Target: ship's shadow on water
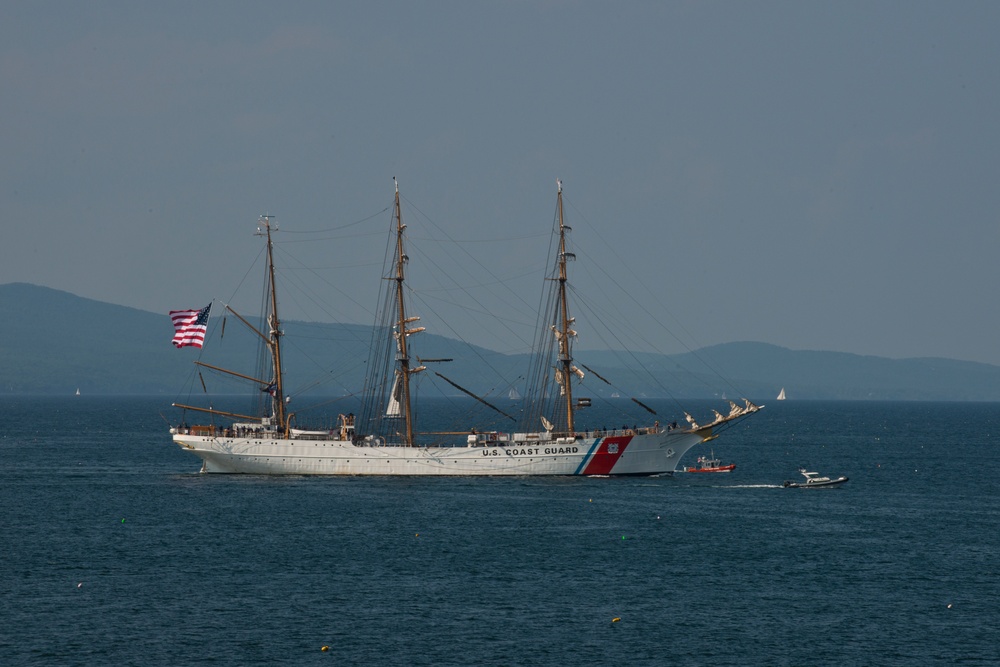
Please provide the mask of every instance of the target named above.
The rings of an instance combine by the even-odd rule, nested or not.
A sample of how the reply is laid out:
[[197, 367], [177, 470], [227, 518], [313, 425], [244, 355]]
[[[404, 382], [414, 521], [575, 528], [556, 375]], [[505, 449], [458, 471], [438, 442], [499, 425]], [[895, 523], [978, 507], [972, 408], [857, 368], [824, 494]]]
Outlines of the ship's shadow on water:
[[[1000, 501], [994, 487], [1000, 406], [993, 404], [780, 403], [713, 441], [714, 454], [738, 465], [730, 474], [644, 477], [481, 478], [287, 477], [197, 474], [198, 462], [171, 443], [159, 414], [163, 399], [88, 399], [82, 403], [66, 399], [2, 399], [6, 414], [18, 414], [0, 437], [4, 595], [0, 596], [0, 651], [4, 665], [63, 664], [221, 665], [322, 664], [495, 665], [998, 664], [1000, 633], [998, 564]], [[839, 489], [781, 488], [802, 467], [851, 480]], [[694, 449], [683, 464], [709, 452]]]

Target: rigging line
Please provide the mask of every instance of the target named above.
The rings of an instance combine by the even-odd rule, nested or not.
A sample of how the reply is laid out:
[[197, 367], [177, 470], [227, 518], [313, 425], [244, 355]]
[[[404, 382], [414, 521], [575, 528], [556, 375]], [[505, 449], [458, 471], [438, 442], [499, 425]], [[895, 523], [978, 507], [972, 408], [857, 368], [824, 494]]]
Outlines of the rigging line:
[[[656, 293], [643, 283], [631, 268], [631, 264], [623, 261], [616, 251], [614, 245], [608, 243], [601, 234], [597, 226], [591, 223], [582, 212], [577, 209], [571, 200], [569, 204], [579, 215], [581, 220], [591, 229], [601, 242], [604, 249], [612, 254], [617, 261], [616, 268], [623, 266], [629, 271], [631, 278], [644, 289], [650, 295], [655, 297]], [[694, 336], [683, 326], [682, 321], [674, 315], [672, 311], [661, 301], [657, 299], [659, 307], [675, 320], [687, 336], [694, 340]], [[613, 281], [615, 285], [627, 293], [638, 306], [645, 307], [634, 296], [631, 290], [624, 290], [621, 286], [603, 267], [601, 263], [596, 264], [604, 275]], [[654, 320], [665, 330], [669, 332], [673, 338], [687, 350], [692, 350], [664, 324], [654, 317]]]
[[527, 240], [541, 238], [547, 235], [546, 233], [531, 234], [517, 237], [506, 237], [490, 239], [479, 239], [457, 240], [448, 237], [445, 231], [445, 239], [440, 239], [430, 236], [424, 236], [412, 237], [419, 240], [436, 242], [441, 243], [450, 243], [456, 245], [466, 244], [499, 243]]
[[[632, 344], [626, 345], [615, 331], [606, 329], [618, 343], [621, 349], [632, 358], [635, 363], [641, 367], [643, 366], [632, 350]], [[597, 264], [607, 278], [607, 282], [616, 286], [620, 292], [626, 293], [635, 302], [635, 297], [631, 291], [626, 289], [616, 281], [614, 277], [606, 272], [600, 262], [591, 261], [591, 263]], [[649, 309], [636, 301], [653, 320], [658, 325], [669, 333], [686, 349], [690, 349], [651, 313]], [[645, 337], [636, 329], [633, 333], [647, 347], [661, 354], [656, 345]], [[735, 391], [738, 391], [727, 378], [703, 361], [703, 365]], [[628, 321], [630, 317], [617, 310], [612, 313], [608, 321]], [[597, 286], [606, 296], [605, 303], [615, 305], [621, 300], [614, 298], [603, 289], [603, 283], [598, 282]], [[646, 368], [647, 373], [660, 388], [673, 398], [668, 388]], [[596, 310], [591, 303], [580, 299], [582, 306], [588, 309], [596, 316]], [[595, 331], [600, 339], [604, 340], [599, 331]], [[585, 252], [579, 253], [589, 259]], [[703, 381], [704, 386], [709, 387], [708, 383]], [[574, 296], [579, 296], [574, 289]]]
[[[605, 378], [585, 364], [580, 363], [585, 369], [610, 386], [616, 389], [619, 389]], [[630, 397], [632, 401], [636, 403], [654, 415], [658, 414], [654, 410], [643, 403], [634, 397]]]
[[[322, 371], [320, 375], [316, 376], [309, 383], [294, 389], [289, 388], [285, 393], [290, 396], [296, 396], [301, 394], [311, 388], [319, 386], [328, 382], [338, 381], [338, 378], [332, 377], [335, 369], [331, 369], [325, 366], [311, 356], [306, 349], [297, 344], [297, 339], [303, 338], [294, 334], [285, 336], [285, 345], [297, 351], [304, 359], [309, 361], [315, 369]], [[357, 368], [361, 363], [355, 362], [352, 367], [341, 363], [339, 375], [346, 375]]]
[[[529, 341], [525, 340], [523, 332], [515, 329], [513, 325], [524, 325], [524, 323], [508, 317], [499, 317], [495, 311], [486, 310], [481, 307], [482, 302], [465, 291], [466, 296], [473, 300], [475, 306], [467, 303], [461, 303], [452, 299], [446, 299], [414, 289], [412, 285], [408, 285], [407, 288], [414, 303], [420, 304], [425, 313], [437, 316], [440, 325], [458, 339], [468, 344], [467, 338], [458, 332], [452, 322], [458, 322], [457, 318], [448, 319], [441, 316], [440, 311], [433, 307], [432, 302], [443, 305], [460, 309], [465, 314], [487, 316], [496, 324], [496, 328], [501, 329], [523, 345], [528, 345]], [[485, 343], [482, 339], [477, 339], [476, 343], [481, 346]]]
[[[607, 329], [607, 331], [617, 343], [620, 350], [614, 352], [616, 356], [626, 355], [653, 380], [654, 384], [667, 393], [667, 395], [680, 405], [667, 386], [654, 374], [648, 364], [641, 361], [632, 350], [631, 345], [627, 344], [612, 329]], [[594, 318], [599, 321], [604, 320], [597, 312], [593, 305], [588, 301], [580, 300], [582, 310], [586, 310]], [[704, 388], [714, 389], [705, 379], [703, 374], [699, 374], [685, 367], [686, 372], [699, 379]], [[652, 349], [656, 351], [656, 346], [641, 335], [636, 332], [639, 342], [644, 343]], [[733, 390], [739, 392], [726, 378], [716, 373], [717, 377], [727, 384]], [[677, 378], [677, 374], [665, 367], [663, 371], [671, 377]], [[612, 316], [608, 321], [622, 321]], [[671, 355], [666, 355], [660, 352], [655, 353], [667, 358]], [[599, 332], [598, 337], [605, 341]]]
[[[596, 323], [613, 322], [622, 322], [627, 321], [627, 317], [621, 314], [602, 312], [588, 300], [582, 298], [575, 288], [571, 288], [581, 311], [585, 312]], [[623, 330], [609, 327], [598, 328], [594, 323], [591, 331], [601, 339], [602, 343], [607, 344], [603, 334], [608, 333], [622, 350], [627, 351], [637, 363], [639, 363], [631, 349], [633, 343], [626, 343], [618, 333]], [[636, 331], [640, 343], [644, 343], [655, 350], [655, 346]]]
[[492, 426], [501, 417], [493, 415], [484, 416], [480, 403], [470, 404], [464, 400], [464, 396], [457, 396], [452, 393], [446, 393], [444, 387], [439, 383], [431, 381], [427, 388], [421, 391], [435, 392], [433, 399], [448, 402], [448, 413], [453, 416], [447, 420], [451, 427], [447, 430], [458, 432], [462, 430], [461, 424], [477, 423], [481, 425], [486, 423]]
[[311, 268], [304, 265], [291, 254], [284, 252], [279, 252], [279, 258], [293, 261], [299, 265], [298, 270], [286, 270], [282, 268], [278, 270], [283, 278], [289, 278], [291, 283], [297, 284], [302, 293], [309, 295], [313, 305], [317, 306], [327, 315], [332, 319], [336, 319], [335, 314], [326, 309], [325, 304], [316, 297], [311, 295], [309, 290], [307, 290], [303, 283], [297, 283], [294, 278], [299, 270], [304, 271], [326, 285], [345, 298], [373, 318], [374, 314], [369, 308], [358, 301], [350, 294], [328, 280]]
[[[412, 293], [419, 303], [424, 304], [429, 308], [428, 302], [433, 301], [461, 309], [463, 312], [471, 314], [479, 314], [492, 316], [496, 316], [495, 312], [484, 309], [468, 306], [464, 304], [428, 294], [423, 291], [413, 291]], [[502, 324], [509, 322], [515, 322], [526, 327], [531, 325], [524, 321], [516, 321], [509, 317], [498, 320]], [[526, 344], [529, 342], [524, 340], [517, 334], [508, 327], [504, 326], [509, 332], [519, 338], [522, 343]]]
[[[228, 302], [231, 303], [235, 300], [236, 294], [240, 291], [250, 275], [257, 265], [265, 251], [265, 247], [262, 246], [258, 252], [257, 256], [251, 263], [244, 275], [232, 292]], [[222, 302], [222, 303], [228, 307], [227, 302]]]
[[389, 232], [386, 236], [382, 268], [378, 291], [379, 311], [375, 313], [375, 324], [370, 330], [368, 347], [371, 352], [364, 384], [362, 415], [371, 423], [380, 428], [386, 400], [392, 355], [390, 348], [394, 346], [390, 335], [392, 318], [391, 314], [392, 304], [387, 294], [389, 287], [390, 266], [394, 263], [395, 248], [393, 226], [395, 222], [394, 211], [389, 217]]
[[524, 421], [525, 426], [533, 427], [539, 416], [543, 414], [552, 414], [554, 404], [558, 399], [558, 393], [554, 391], [552, 385], [554, 381], [551, 372], [555, 358], [556, 340], [552, 335], [545, 336], [540, 334], [536, 341], [530, 360], [529, 370], [526, 385], [526, 394], [528, 398]]
[[654, 410], [634, 397], [631, 397], [631, 400], [645, 409], [652, 414], [654, 415], [658, 414]]
[[[296, 406], [295, 411], [299, 413], [307, 412], [315, 409], [321, 406], [354, 397], [354, 394], [344, 393], [344, 394], [309, 405], [300, 405]], [[312, 396], [307, 396], [305, 393], [322, 385], [320, 382], [314, 382], [288, 392], [286, 396], [301, 400], [303, 397], [315, 400]]]
[[[452, 243], [456, 243], [445, 230], [407, 198], [401, 195], [401, 198], [447, 239]], [[478, 261], [464, 248], [459, 244], [455, 244], [459, 246], [465, 254], [476, 263], [478, 269], [483, 271], [496, 281], [502, 284], [504, 283], [490, 270], [488, 265]], [[530, 307], [520, 294], [509, 288], [507, 289], [522, 303], [526, 306]]]
[[[623, 343], [614, 331], [608, 329], [607, 331], [617, 343], [619, 348], [623, 350], [632, 360], [635, 366], [642, 372], [649, 376], [653, 383], [655, 385], [665, 392], [667, 396], [679, 404], [676, 399], [670, 391], [668, 387], [664, 386], [660, 379], [654, 375], [647, 365], [640, 362], [633, 352], [628, 350], [628, 346]], [[594, 321], [602, 321], [601, 317], [592, 311], [592, 307], [588, 302], [579, 300], [580, 310], [588, 314]], [[601, 332], [595, 331], [599, 338], [607, 345]], [[618, 351], [614, 354], [618, 356]]]
[[286, 229], [282, 229], [282, 232], [286, 234], [309, 234], [328, 233], [350, 228], [360, 224], [362, 224], [382, 214], [391, 208], [388, 206], [379, 211], [359, 220], [336, 227], [318, 230], [311, 230], [289, 231]]
[[[454, 336], [467, 343], [469, 342], [456, 331], [454, 327], [435, 310], [430, 304], [430, 300], [460, 309], [465, 313], [485, 315], [492, 318], [497, 325], [502, 328], [524, 345], [528, 345], [529, 341], [525, 340], [521, 333], [512, 328], [511, 324], [526, 324], [507, 317], [499, 317], [495, 312], [453, 300], [447, 300], [423, 290], [418, 291], [412, 285], [408, 285], [407, 289], [414, 300], [422, 305], [431, 313], [438, 316], [443, 324]], [[463, 293], [472, 300], [477, 306], [481, 306], [482, 301], [474, 297], [467, 291], [462, 289]], [[500, 300], [504, 305], [512, 307], [510, 303]]]
[[311, 405], [299, 408], [299, 411], [308, 411], [331, 405], [345, 400], [357, 398], [357, 393], [351, 393], [318, 402]]
[[326, 265], [313, 267], [304, 265], [299, 268], [291, 267], [286, 267], [285, 271], [318, 270], [337, 270], [363, 268], [369, 267], [378, 266], [378, 262], [372, 261], [363, 261], [365, 262], [349, 263], [340, 263], [333, 265]]
[[332, 240], [353, 239], [382, 236], [380, 232], [373, 231], [371, 232], [363, 232], [354, 234], [346, 235], [323, 236], [306, 239], [287, 240], [283, 240], [275, 243], [275, 245], [291, 245], [307, 243], [314, 243], [320, 241]]
[[[605, 277], [607, 283], [614, 285], [622, 294], [626, 294], [646, 314], [661, 328], [665, 331], [685, 349], [690, 349], [666, 325], [657, 319], [654, 313], [647, 304], [640, 303], [635, 297], [632, 291], [627, 289], [602, 267], [601, 262], [592, 258], [583, 250], [578, 254], [591, 261], [587, 264], [595, 264]], [[605, 302], [616, 308], [614, 320], [627, 321], [630, 317], [617, 308], [621, 300], [614, 297], [604, 289], [604, 283], [598, 281], [596, 285], [605, 296]], [[652, 349], [657, 350], [657, 346], [640, 334], [640, 339]]]
[[434, 372], [434, 374], [461, 391], [511, 420], [516, 422], [516, 419], [485, 400], [474, 393], [464, 388], [438, 372]]
[[[570, 201], [569, 205], [579, 214], [581, 219], [593, 230], [604, 246], [618, 260], [615, 266], [624, 266], [630, 273], [635, 282], [645, 289], [647, 293], [655, 297], [655, 293], [642, 282], [631, 268], [631, 264], [622, 261], [615, 250], [613, 245], [607, 243], [601, 235], [598, 229]], [[722, 373], [672, 332], [670, 328], [665, 326], [656, 316], [651, 314], [652, 319], [665, 330], [670, 333], [673, 338], [706, 367], [735, 391], [740, 391]], [[661, 301], [657, 299], [659, 307], [674, 319], [687, 336], [694, 340], [695, 338], [684, 326], [682, 321], [674, 315], [672, 311]], [[631, 290], [624, 290], [637, 306], [644, 307], [635, 297]], [[597, 264], [600, 271], [621, 288], [611, 275], [606, 272], [602, 265]]]
[[[421, 304], [437, 317], [453, 335], [463, 342], [470, 343], [462, 336], [424, 299], [419, 297], [421, 293], [415, 290], [412, 283], [407, 283], [406, 288], [413, 299]], [[485, 312], [484, 314], [493, 316], [495, 321], [499, 325], [522, 343], [527, 344], [520, 334], [512, 328], [506, 319], [496, 317], [493, 313]], [[431, 264], [430, 258], [422, 251], [418, 245], [409, 245], [410, 252], [418, 255], [427, 258], [427, 264]], [[456, 285], [471, 299], [477, 303], [481, 302], [470, 293], [466, 289], [462, 288], [461, 284], [456, 282]], [[444, 303], [450, 303], [466, 310], [473, 310], [470, 308], [466, 308], [464, 305], [440, 300]], [[524, 303], [523, 298], [520, 302]], [[508, 288], [508, 291], [514, 292]], [[488, 269], [485, 270], [489, 273]]]
[[[547, 326], [554, 312], [556, 296], [554, 289], [546, 288], [539, 290], [535, 313], [535, 334], [532, 346], [533, 353], [529, 368], [529, 375], [526, 387], [528, 395], [543, 396], [548, 383], [547, 378], [555, 344]], [[557, 262], [552, 262], [559, 237], [558, 222], [558, 202], [553, 210], [552, 218], [550, 222], [549, 243], [547, 250], [542, 285], [556, 276]], [[544, 408], [537, 402], [537, 408], [524, 417], [528, 420], [535, 419]]]
[[[627, 356], [639, 367], [646, 367], [636, 355], [637, 342], [640, 348], [649, 350], [664, 357], [668, 356], [658, 348], [657, 344], [650, 340], [636, 327], [632, 327], [629, 332], [631, 334], [627, 343], [620, 334], [625, 330], [608, 328], [603, 330], [617, 342], [618, 351], [615, 356]], [[623, 314], [619, 311], [598, 307], [591, 301], [580, 300], [583, 305], [599, 322], [605, 319], [614, 322], [625, 322], [629, 320], [629, 316]], [[646, 374], [653, 378], [662, 389], [667, 389], [659, 380], [654, 377], [650, 369], [645, 368]], [[617, 303], [615, 299], [607, 299], [604, 303]], [[602, 334], [598, 333], [599, 337], [603, 338]]]
[[635, 417], [634, 413], [626, 409], [629, 405], [620, 403], [616, 401], [610, 401], [607, 397], [599, 396], [594, 396], [591, 400], [599, 401], [606, 409], [614, 411], [615, 413], [623, 418], [631, 420], [636, 418]]
[[473, 285], [469, 285], [457, 284], [453, 287], [441, 287], [437, 289], [430, 289], [424, 288], [422, 292], [441, 292], [466, 291], [471, 288], [483, 288], [496, 285], [505, 285], [513, 280], [522, 278], [536, 274], [544, 273], [543, 269], [537, 269], [530, 271], [522, 271], [508, 278], [498, 278], [497, 280], [488, 282], [479, 282]]
[[[659, 387], [679, 408], [681, 404], [667, 386], [653, 373], [648, 364], [642, 363], [623, 341], [619, 337], [615, 331], [608, 328], [606, 330], [617, 343], [622, 352], [614, 351], [615, 355], [624, 354], [628, 356], [639, 370], [650, 378], [655, 386]], [[590, 319], [597, 321], [605, 321], [594, 309], [590, 303], [582, 299], [578, 299], [580, 310], [590, 315]], [[600, 332], [595, 330], [596, 335], [600, 338], [607, 344]]]
[[[494, 372], [498, 378], [503, 378], [503, 374], [492, 364], [485, 358], [479, 350], [479, 347], [468, 341], [447, 322], [427, 301], [411, 290], [410, 295], [411, 299], [410, 302], [422, 305], [423, 308], [417, 310], [424, 310], [428, 311], [436, 317], [440, 323], [444, 325], [445, 329], [461, 342], [465, 343], [480, 361], [484, 365]], [[514, 336], [520, 339], [520, 336], [501, 320], [501, 324]]]
[[609, 381], [591, 368], [585, 364], [581, 363], [580, 365], [599, 379], [610, 386], [614, 387], [610, 381]]

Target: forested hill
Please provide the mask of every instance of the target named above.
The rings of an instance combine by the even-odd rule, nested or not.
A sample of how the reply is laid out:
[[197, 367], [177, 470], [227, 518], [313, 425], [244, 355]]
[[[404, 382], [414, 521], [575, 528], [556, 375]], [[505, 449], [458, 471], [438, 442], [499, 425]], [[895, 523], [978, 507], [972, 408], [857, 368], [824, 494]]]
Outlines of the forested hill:
[[[712, 397], [727, 393], [729, 398], [749, 397], [758, 402], [772, 401], [783, 386], [789, 399], [1000, 401], [1000, 366], [946, 359], [895, 359], [819, 351], [798, 351], [762, 343], [741, 342], [714, 346], [681, 355], [632, 354], [576, 350], [577, 360], [636, 396]], [[175, 397], [194, 381], [193, 362], [201, 353], [195, 348], [176, 349], [169, 343], [174, 331], [166, 313], [154, 313], [83, 298], [62, 291], [21, 283], [0, 285], [0, 315], [7, 326], [0, 328], [0, 394], [72, 394], [78, 387], [85, 394], [162, 394]], [[367, 326], [285, 322], [287, 385], [337, 395], [359, 391], [363, 385], [371, 331]], [[456, 359], [445, 371], [451, 379], [481, 395], [504, 393], [525, 372], [526, 357], [504, 355], [430, 333], [420, 337], [421, 356]], [[254, 338], [231, 321], [224, 337], [209, 339], [204, 360], [226, 367], [246, 370], [246, 360], [256, 358]], [[210, 391], [221, 393], [240, 391], [215, 376], [206, 378]], [[584, 394], [609, 395], [613, 389], [589, 377]], [[483, 367], [491, 368], [492, 377], [482, 374]], [[497, 373], [509, 378], [506, 384], [496, 378]], [[626, 369], [641, 363], [641, 372]]]

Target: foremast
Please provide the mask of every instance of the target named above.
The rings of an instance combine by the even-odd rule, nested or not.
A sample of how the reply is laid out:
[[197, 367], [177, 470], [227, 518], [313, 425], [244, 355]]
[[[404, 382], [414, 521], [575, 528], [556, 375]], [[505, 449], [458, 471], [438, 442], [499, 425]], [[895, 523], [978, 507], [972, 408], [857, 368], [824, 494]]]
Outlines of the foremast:
[[566, 233], [572, 229], [564, 223], [562, 181], [557, 179], [557, 201], [559, 240], [558, 260], [557, 270], [558, 292], [556, 322], [551, 328], [557, 340], [558, 348], [558, 365], [556, 369], [556, 380], [560, 387], [564, 402], [567, 434], [571, 436], [575, 433], [574, 418], [574, 408], [571, 377], [581, 372], [572, 365], [572, 340], [578, 334], [569, 327], [575, 320], [569, 316], [567, 296], [567, 261], [575, 258], [575, 254], [566, 251]]

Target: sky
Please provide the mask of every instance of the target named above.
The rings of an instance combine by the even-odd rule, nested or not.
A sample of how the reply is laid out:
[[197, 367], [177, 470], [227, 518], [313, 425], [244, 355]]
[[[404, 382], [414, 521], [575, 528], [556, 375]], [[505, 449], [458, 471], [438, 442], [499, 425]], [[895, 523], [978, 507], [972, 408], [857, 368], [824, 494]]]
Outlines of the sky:
[[[413, 287], [433, 329], [504, 352], [523, 351], [526, 306], [537, 306], [559, 178], [579, 264], [600, 267], [599, 276], [576, 287], [619, 302], [605, 317], [634, 320], [639, 333], [627, 343], [669, 353], [732, 341], [760, 341], [799, 350], [827, 350], [896, 358], [941, 357], [999, 364], [1000, 144], [1000, 2], [606, 2], [563, 0], [487, 2], [2, 2], [0, 6], [0, 205], [3, 211], [0, 283], [27, 282], [157, 313], [234, 298], [261, 246], [254, 234], [260, 213], [275, 214], [286, 277], [316, 295], [283, 303], [283, 317], [372, 324], [396, 177], [404, 200]], [[580, 333], [580, 348], [615, 345]], [[495, 315], [517, 326], [489, 323]]]

